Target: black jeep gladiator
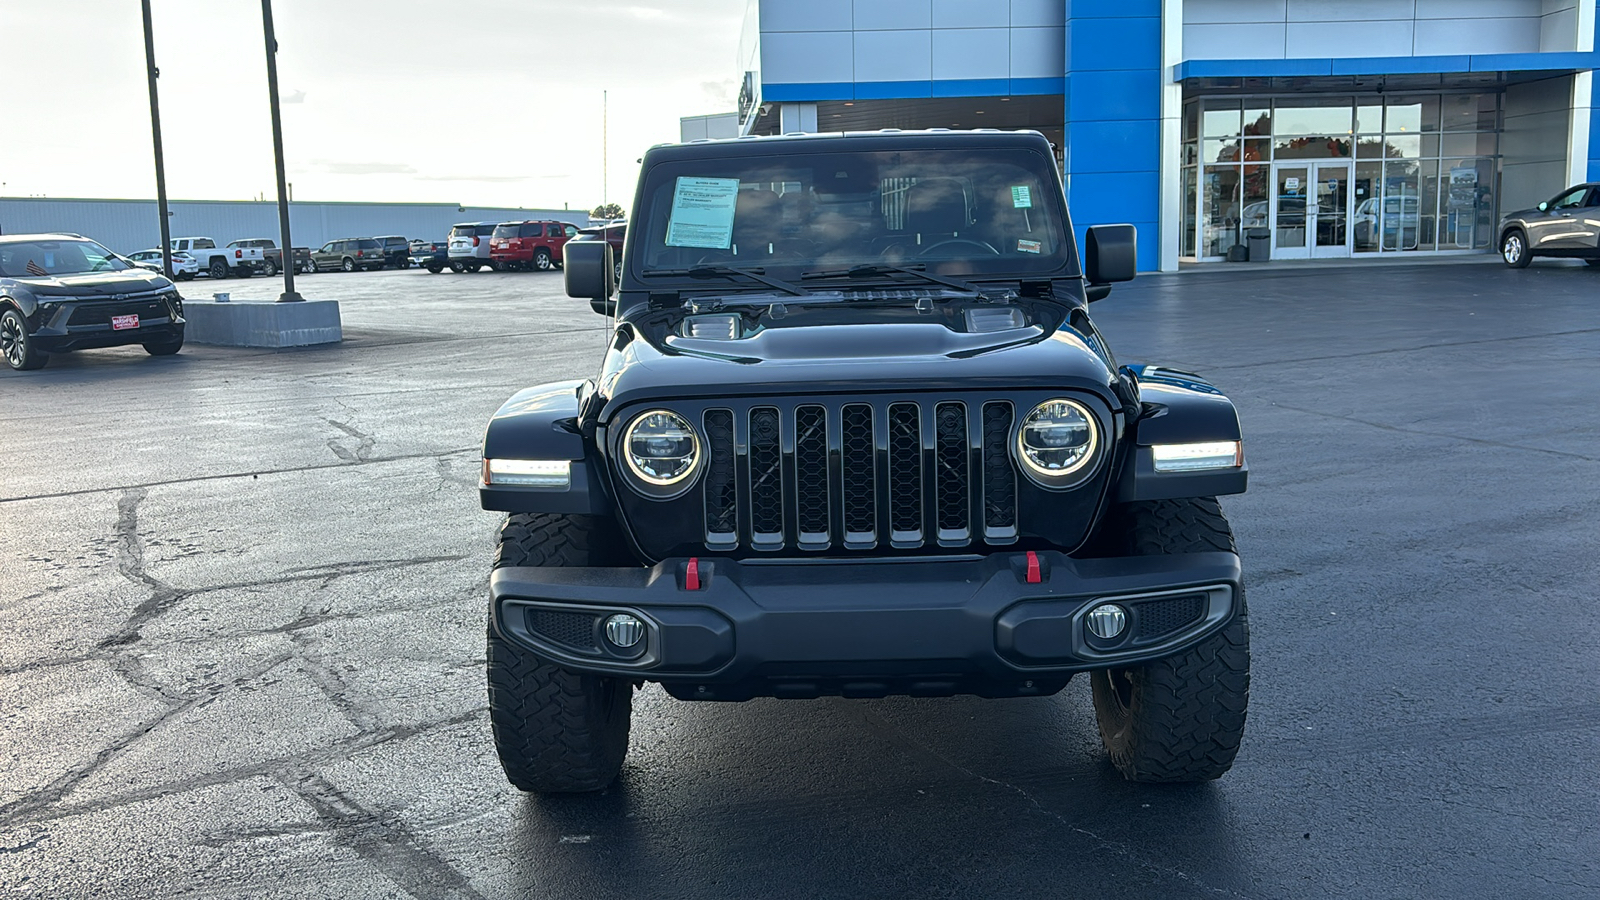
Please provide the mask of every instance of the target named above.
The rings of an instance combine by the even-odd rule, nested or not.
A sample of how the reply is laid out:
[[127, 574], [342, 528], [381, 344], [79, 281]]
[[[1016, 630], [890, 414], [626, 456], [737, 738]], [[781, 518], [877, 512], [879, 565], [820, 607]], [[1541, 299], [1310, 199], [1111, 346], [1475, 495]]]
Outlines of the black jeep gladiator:
[[566, 246], [566, 291], [616, 319], [608, 349], [595, 378], [535, 386], [512, 396], [490, 421], [483, 446], [482, 506], [506, 512], [490, 587], [487, 677], [494, 741], [510, 783], [537, 793], [600, 790], [616, 778], [627, 750], [634, 688], [653, 680], [678, 700], [975, 695], [1000, 698], [1052, 695], [1076, 673], [1089, 674], [1102, 739], [1114, 766], [1134, 782], [1184, 782], [1217, 778], [1233, 765], [1246, 717], [1250, 651], [1240, 560], [1216, 495], [1244, 492], [1247, 480], [1236, 409], [1219, 390], [1194, 374], [1118, 363], [1088, 316], [1088, 304], [1135, 275], [1135, 230], [1126, 224], [1088, 228], [1081, 263], [1051, 145], [1034, 132], [892, 132], [737, 139], [655, 147], [644, 156], [619, 286], [609, 243], [574, 241]]

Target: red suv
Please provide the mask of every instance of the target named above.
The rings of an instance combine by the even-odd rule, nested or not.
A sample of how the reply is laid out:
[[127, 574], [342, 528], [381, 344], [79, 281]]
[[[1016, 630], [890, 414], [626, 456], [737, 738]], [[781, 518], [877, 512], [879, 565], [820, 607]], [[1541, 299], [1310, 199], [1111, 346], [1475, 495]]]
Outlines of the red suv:
[[562, 248], [569, 239], [578, 233], [577, 226], [557, 221], [505, 222], [495, 227], [490, 240], [490, 259], [499, 270], [548, 270], [559, 266], [563, 258]]

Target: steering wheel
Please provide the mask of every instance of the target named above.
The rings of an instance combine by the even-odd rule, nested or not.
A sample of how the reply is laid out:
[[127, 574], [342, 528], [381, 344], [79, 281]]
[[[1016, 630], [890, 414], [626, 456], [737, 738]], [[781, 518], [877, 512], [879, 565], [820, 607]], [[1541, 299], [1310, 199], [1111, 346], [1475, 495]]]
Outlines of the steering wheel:
[[924, 248], [917, 254], [919, 258], [931, 256], [936, 250], [954, 245], [963, 245], [981, 249], [986, 255], [999, 256], [1000, 252], [993, 246], [986, 242], [972, 239], [956, 238], [951, 238], [930, 245]]

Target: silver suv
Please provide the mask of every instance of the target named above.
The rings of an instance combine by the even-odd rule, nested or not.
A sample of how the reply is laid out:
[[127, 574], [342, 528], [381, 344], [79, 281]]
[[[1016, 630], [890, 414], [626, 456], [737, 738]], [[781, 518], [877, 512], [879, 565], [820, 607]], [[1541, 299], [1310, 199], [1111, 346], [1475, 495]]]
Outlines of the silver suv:
[[1575, 186], [1533, 208], [1509, 213], [1503, 217], [1499, 231], [1501, 256], [1507, 265], [1514, 268], [1525, 268], [1535, 256], [1582, 258], [1592, 267], [1600, 267], [1600, 183], [1589, 183]]
[[476, 222], [459, 224], [452, 227], [448, 240], [448, 256], [451, 269], [456, 272], [470, 271], [474, 272], [484, 267], [497, 268], [490, 258], [490, 239], [498, 222]]

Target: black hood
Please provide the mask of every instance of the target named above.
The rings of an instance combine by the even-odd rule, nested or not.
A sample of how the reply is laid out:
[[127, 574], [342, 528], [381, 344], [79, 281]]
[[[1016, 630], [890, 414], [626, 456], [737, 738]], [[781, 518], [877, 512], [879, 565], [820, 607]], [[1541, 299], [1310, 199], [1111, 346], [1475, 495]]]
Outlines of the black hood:
[[11, 280], [25, 287], [36, 297], [63, 296], [82, 297], [105, 296], [110, 297], [120, 294], [140, 294], [173, 287], [172, 282], [161, 274], [135, 267], [127, 270], [40, 277], [19, 277]]
[[[792, 393], [828, 394], [939, 389], [1074, 388], [1097, 392], [1112, 406], [1114, 371], [1085, 335], [1059, 324], [1064, 309], [1050, 302], [1011, 304], [941, 303], [936, 311], [920, 312], [909, 304], [888, 308], [820, 307], [788, 311], [782, 318], [747, 314], [741, 336], [730, 339], [685, 337], [680, 314], [620, 324], [599, 385], [611, 408], [654, 398], [770, 395]], [[973, 330], [967, 312], [994, 313], [1014, 308], [1021, 313], [1022, 325], [988, 330]]]

